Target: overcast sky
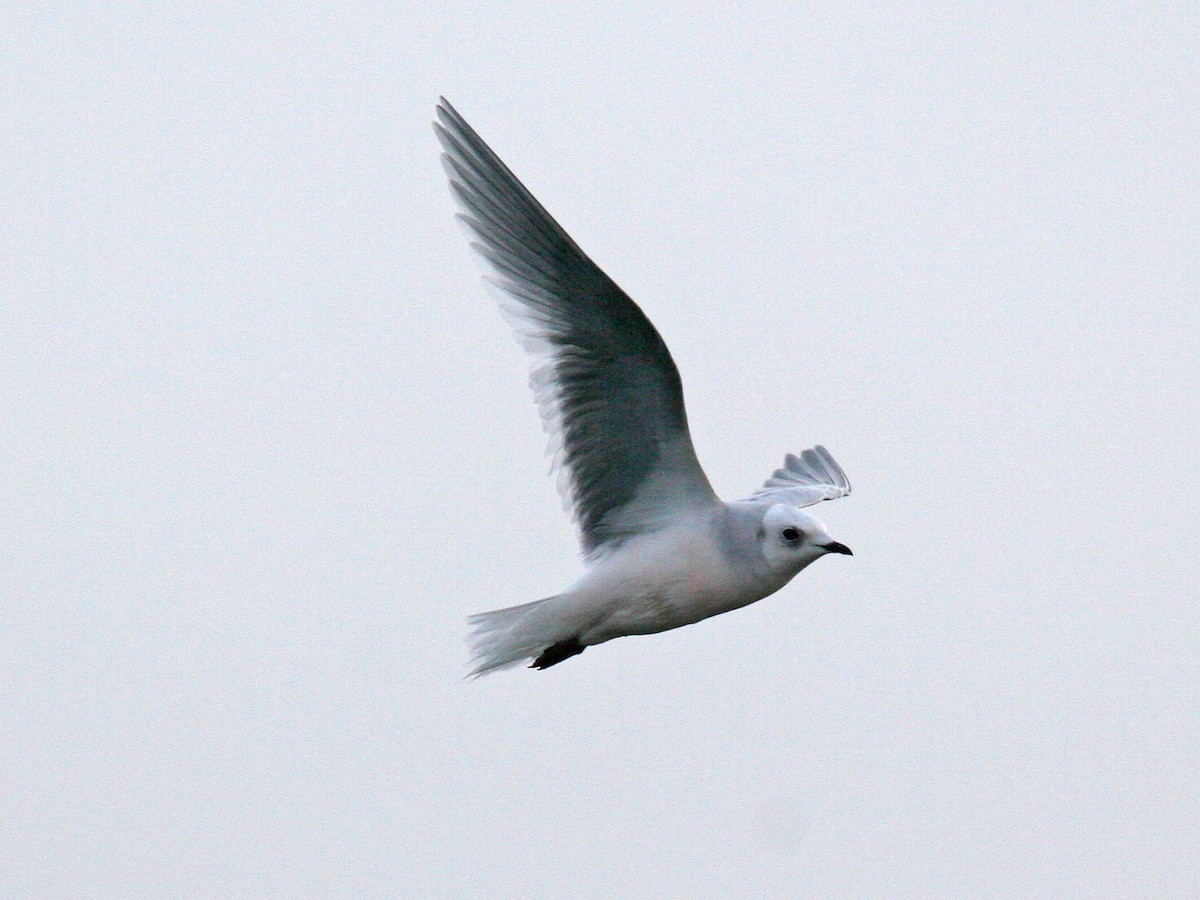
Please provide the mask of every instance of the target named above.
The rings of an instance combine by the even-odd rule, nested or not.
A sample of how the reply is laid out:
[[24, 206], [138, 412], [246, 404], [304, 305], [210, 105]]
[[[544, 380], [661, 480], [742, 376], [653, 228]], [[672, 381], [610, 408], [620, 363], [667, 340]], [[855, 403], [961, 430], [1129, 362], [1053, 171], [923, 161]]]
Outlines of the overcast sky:
[[[594, 14], [563, 4], [391, 3], [342, 5], [32, 4], [6, 11], [0, 85], [0, 893], [25, 896], [834, 897], [1186, 896], [1200, 883], [1200, 405], [1200, 164], [1200, 14], [1194, 4], [913, 4], [886, 12], [849, 12], [843, 4], [613, 4]], [[675, 353], [699, 456], [722, 497], [745, 496], [791, 451], [826, 443], [854, 482], [855, 494], [818, 512], [856, 556], [824, 558], [766, 601], [676, 632], [617, 640], [543, 673], [518, 670], [466, 683], [465, 616], [554, 594], [582, 570], [573, 532], [555, 491], [521, 352], [482, 286], [454, 217], [429, 120], [444, 93], [600, 265], [641, 304]]]

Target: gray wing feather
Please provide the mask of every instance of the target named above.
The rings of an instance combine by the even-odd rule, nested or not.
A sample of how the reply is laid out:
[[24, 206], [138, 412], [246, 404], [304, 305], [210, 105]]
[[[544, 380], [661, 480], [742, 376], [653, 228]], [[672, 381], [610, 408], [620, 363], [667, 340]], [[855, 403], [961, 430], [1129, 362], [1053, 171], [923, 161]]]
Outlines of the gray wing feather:
[[502, 306], [538, 362], [530, 380], [562, 474], [560, 489], [572, 504], [584, 549], [589, 555], [632, 534], [660, 526], [684, 509], [718, 502], [695, 456], [688, 428], [679, 373], [664, 342], [641, 310], [578, 246], [444, 98], [439, 103], [435, 130], [444, 150], [442, 159], [474, 249], [494, 273], [487, 281], [500, 290]]
[[799, 507], [808, 506], [826, 500], [841, 498], [851, 494], [851, 485], [846, 475], [825, 447], [819, 445], [802, 452], [800, 457], [790, 453], [786, 456], [783, 468], [777, 469], [761, 488], [748, 499], [787, 503]]

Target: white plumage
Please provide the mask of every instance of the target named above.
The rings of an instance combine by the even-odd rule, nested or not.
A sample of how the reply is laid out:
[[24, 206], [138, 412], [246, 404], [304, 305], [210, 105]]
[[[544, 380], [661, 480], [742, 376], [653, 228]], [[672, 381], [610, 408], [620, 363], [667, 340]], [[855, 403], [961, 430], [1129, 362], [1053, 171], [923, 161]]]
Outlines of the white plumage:
[[665, 631], [749, 604], [778, 590], [809, 563], [830, 552], [849, 554], [804, 507], [850, 494], [850, 482], [828, 451], [820, 446], [791, 456], [753, 496], [729, 504], [719, 501], [699, 464], [691, 442], [678, 372], [663, 340], [639, 308], [583, 252], [444, 98], [434, 127], [444, 149], [443, 162], [475, 250], [491, 273], [487, 279], [535, 364], [530, 380], [560, 473], [560, 487], [575, 517], [589, 568], [567, 591], [545, 599], [470, 617], [474, 676], [532, 660], [534, 668], [547, 668], [594, 645], [621, 636]]

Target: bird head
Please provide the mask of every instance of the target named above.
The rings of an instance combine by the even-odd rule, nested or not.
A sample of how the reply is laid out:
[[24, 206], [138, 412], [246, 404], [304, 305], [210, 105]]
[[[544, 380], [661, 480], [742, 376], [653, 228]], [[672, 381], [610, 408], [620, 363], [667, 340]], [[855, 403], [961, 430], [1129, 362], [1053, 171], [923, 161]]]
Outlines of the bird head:
[[832, 538], [824, 525], [814, 516], [799, 508], [783, 503], [776, 503], [765, 510], [759, 535], [762, 553], [769, 567], [774, 571], [796, 573], [817, 559], [829, 553], [853, 555], [848, 547]]

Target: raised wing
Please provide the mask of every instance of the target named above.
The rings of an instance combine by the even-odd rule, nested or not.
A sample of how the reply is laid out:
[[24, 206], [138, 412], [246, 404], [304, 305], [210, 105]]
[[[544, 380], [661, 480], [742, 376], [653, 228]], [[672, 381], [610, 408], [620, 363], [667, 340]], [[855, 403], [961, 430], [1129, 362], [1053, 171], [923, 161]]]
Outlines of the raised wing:
[[459, 216], [475, 238], [471, 245], [494, 274], [486, 280], [500, 290], [502, 303], [537, 362], [530, 381], [558, 464], [561, 468], [560, 490], [571, 503], [585, 553], [593, 554], [631, 535], [658, 528], [684, 510], [718, 502], [696, 458], [689, 433], [679, 374], [664, 342], [641, 310], [579, 247], [444, 98], [439, 103], [435, 129], [445, 152], [441, 158], [462, 211]]
[[843, 471], [826, 448], [819, 445], [811, 449], [804, 450], [799, 457], [789, 453], [785, 458], [784, 467], [776, 470], [760, 489], [746, 499], [788, 503], [797, 507], [809, 506], [824, 500], [836, 499], [849, 495], [851, 491], [850, 482]]

